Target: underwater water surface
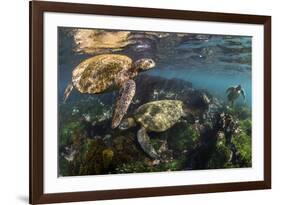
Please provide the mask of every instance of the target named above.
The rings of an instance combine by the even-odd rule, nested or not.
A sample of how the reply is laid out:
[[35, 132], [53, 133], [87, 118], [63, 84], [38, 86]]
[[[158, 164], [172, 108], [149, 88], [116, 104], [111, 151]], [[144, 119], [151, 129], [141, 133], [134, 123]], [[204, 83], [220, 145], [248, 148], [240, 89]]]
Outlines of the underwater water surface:
[[[58, 107], [59, 111], [58, 122], [58, 157], [59, 165], [58, 176], [67, 176], [113, 174], [211, 169], [251, 167], [251, 121], [252, 85], [251, 74], [252, 38], [248, 36], [233, 36], [202, 34], [135, 31], [123, 31], [58, 27]], [[130, 79], [135, 82], [136, 88], [132, 101], [117, 127], [112, 128], [113, 114], [120, 115], [118, 108], [124, 108], [124, 100], [119, 107], [115, 105], [120, 97], [120, 84], [116, 85], [111, 89], [93, 93], [81, 93], [82, 89], [93, 84], [101, 85], [101, 81], [96, 80], [89, 83], [85, 78], [92, 73], [74, 79], [79, 79], [81, 90], [77, 89], [73, 80], [73, 70], [84, 60], [101, 55], [108, 55], [106, 60], [101, 61], [93, 60], [92, 64], [95, 69], [100, 69], [99, 73], [89, 77], [96, 79], [104, 78], [102, 82], [108, 83], [108, 76], [113, 74], [101, 66], [109, 61], [113, 61], [113, 54], [121, 55], [132, 60], [132, 69], [138, 68], [137, 59], [151, 59], [155, 62], [155, 66], [147, 70], [139, 72]], [[74, 85], [68, 97], [64, 102], [64, 94], [68, 85]], [[124, 66], [118, 65], [119, 73], [124, 71]], [[124, 89], [123, 93], [128, 94], [129, 90]]]

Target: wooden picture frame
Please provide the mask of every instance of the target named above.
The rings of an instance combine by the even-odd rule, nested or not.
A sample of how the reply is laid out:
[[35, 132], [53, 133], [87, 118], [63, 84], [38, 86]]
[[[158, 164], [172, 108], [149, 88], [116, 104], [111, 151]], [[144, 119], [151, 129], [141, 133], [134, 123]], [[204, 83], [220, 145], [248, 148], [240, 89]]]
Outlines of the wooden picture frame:
[[[266, 16], [205, 12], [143, 8], [111, 6], [84, 4], [31, 1], [30, 5], [30, 102], [30, 200], [30, 204], [38, 204], [64, 202], [70, 202], [98, 200], [160, 196], [218, 192], [236, 191], [262, 189], [271, 189], [271, 16]], [[133, 17], [138, 17], [164, 19], [173, 19], [216, 22], [232, 23], [255, 24], [262, 25], [264, 30], [264, 73], [264, 103], [264, 131], [263, 135], [264, 139], [264, 158], [263, 165], [264, 179], [259, 181], [207, 184], [143, 188], [112, 190], [90, 191], [59, 193], [44, 193], [43, 145], [44, 141], [43, 130], [44, 130], [43, 123], [44, 115], [43, 110], [44, 106], [43, 102], [44, 94], [43, 84], [44, 78], [44, 72], [43, 64], [44, 60], [43, 49], [43, 43], [44, 39], [43, 32], [44, 19], [43, 16], [44, 12], [72, 13]]]

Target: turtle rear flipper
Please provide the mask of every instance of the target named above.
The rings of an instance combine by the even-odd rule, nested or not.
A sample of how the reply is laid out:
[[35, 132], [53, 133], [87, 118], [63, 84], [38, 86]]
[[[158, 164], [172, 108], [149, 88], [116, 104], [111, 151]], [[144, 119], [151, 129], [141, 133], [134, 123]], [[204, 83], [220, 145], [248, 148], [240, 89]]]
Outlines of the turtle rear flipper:
[[73, 84], [71, 83], [69, 83], [66, 88], [64, 94], [63, 102], [67, 102], [66, 101], [70, 94], [73, 88]]
[[137, 135], [137, 139], [141, 147], [144, 151], [147, 154], [153, 159], [159, 159], [160, 157], [152, 145], [150, 141], [150, 139], [147, 133], [145, 128], [143, 127], [138, 131]]
[[135, 94], [136, 89], [136, 85], [134, 81], [132, 80], [126, 80], [122, 85], [119, 91], [119, 95], [117, 99], [115, 108], [112, 120], [112, 127], [113, 129], [119, 126], [120, 123], [126, 113], [131, 102]]

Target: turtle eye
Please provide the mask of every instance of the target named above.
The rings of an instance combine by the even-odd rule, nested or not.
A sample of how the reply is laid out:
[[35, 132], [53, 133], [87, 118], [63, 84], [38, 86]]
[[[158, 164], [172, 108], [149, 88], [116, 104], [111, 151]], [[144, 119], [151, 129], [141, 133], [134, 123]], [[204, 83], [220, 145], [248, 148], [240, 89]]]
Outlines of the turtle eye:
[[154, 66], [155, 64], [155, 62], [151, 59], [149, 59], [149, 61], [150, 65]]

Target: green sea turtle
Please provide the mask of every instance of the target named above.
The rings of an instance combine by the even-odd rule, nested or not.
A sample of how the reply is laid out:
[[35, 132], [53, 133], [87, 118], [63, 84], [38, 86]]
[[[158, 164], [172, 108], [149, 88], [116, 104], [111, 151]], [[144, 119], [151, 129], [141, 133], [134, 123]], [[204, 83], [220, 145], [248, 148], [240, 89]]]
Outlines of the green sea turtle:
[[183, 106], [183, 102], [178, 100], [162, 100], [158, 101], [154, 101], [142, 105], [137, 109], [132, 117], [123, 120], [120, 124], [118, 129], [125, 130], [129, 128], [136, 126], [138, 123], [141, 127], [137, 134], [137, 139], [139, 143], [142, 148], [151, 158], [156, 159], [160, 158], [158, 154], [155, 150], [151, 143], [147, 132], [151, 131], [158, 132], [164, 132], [170, 128], [179, 121], [182, 116], [185, 116], [185, 114]]
[[102, 55], [98, 55], [87, 59], [81, 62], [72, 72], [72, 82], [68, 84], [65, 90], [64, 95], [64, 103], [74, 87], [81, 93], [97, 94], [111, 91], [115, 89], [119, 89], [119, 95], [116, 102], [115, 109], [113, 114], [112, 123], [112, 128], [116, 128], [120, 123], [123, 117], [126, 113], [129, 106], [135, 94], [136, 86], [135, 82], [133, 79], [139, 72], [148, 70], [155, 66], [155, 62], [151, 59], [147, 58], [143, 58], [133, 62], [132, 59], [124, 55], [114, 54], [106, 54]]
[[234, 105], [234, 101], [237, 99], [238, 99], [239, 96], [242, 95], [244, 100], [246, 99], [246, 95], [244, 89], [240, 86], [242, 85], [238, 85], [238, 86], [229, 87], [226, 91], [228, 94], [227, 96], [228, 100], [231, 104], [232, 107]]

